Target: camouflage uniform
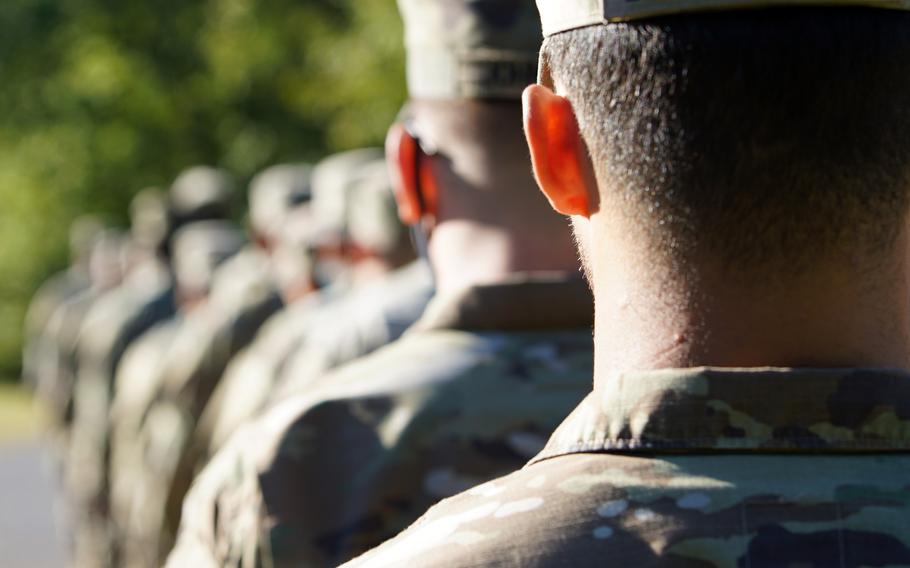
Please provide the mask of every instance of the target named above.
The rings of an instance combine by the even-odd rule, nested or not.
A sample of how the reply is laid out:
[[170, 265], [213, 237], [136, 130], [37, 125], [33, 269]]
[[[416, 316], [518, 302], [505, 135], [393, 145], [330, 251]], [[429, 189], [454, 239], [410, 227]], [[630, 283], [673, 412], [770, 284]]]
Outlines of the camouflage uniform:
[[[424, 264], [411, 264], [375, 282], [355, 287], [343, 280], [308, 296], [288, 307], [266, 324], [252, 345], [232, 362], [200, 420], [194, 443], [201, 461], [213, 454], [239, 425], [259, 412], [282, 383], [303, 384], [334, 367], [369, 353], [397, 338], [420, 316], [432, 292], [432, 277]], [[318, 165], [314, 173], [314, 208], [318, 211], [311, 223], [305, 245], [311, 246], [314, 241], [352, 241], [357, 248], [383, 252], [397, 248], [406, 230], [397, 219], [384, 161], [377, 160], [375, 149], [363, 149], [332, 156]]]
[[77, 537], [76, 566], [103, 566], [109, 563], [110, 535], [106, 526], [108, 507], [106, 484], [108, 408], [111, 402], [115, 370], [128, 346], [150, 328], [175, 312], [174, 291], [168, 269], [151, 260], [132, 272], [121, 286], [98, 300], [88, 313], [81, 328], [78, 351], [78, 369], [73, 397], [74, 413], [67, 463], [68, 491], [74, 502]]
[[539, 450], [550, 432], [591, 386], [590, 295], [581, 281], [530, 279], [469, 289], [461, 296], [434, 300], [424, 315], [402, 339], [318, 381], [318, 386], [275, 407], [259, 421], [241, 430], [204, 470], [187, 499], [178, 545], [168, 562], [172, 566], [331, 566], [392, 537], [439, 499], [522, 465]]
[[[186, 313], [173, 331], [161, 330], [162, 337], [149, 337], [149, 343], [167, 343], [158, 372], [141, 383], [129, 384], [123, 399], [134, 398], [136, 415], [130, 415], [129, 420], [114, 424], [118, 447], [114, 449], [118, 468], [113, 484], [116, 497], [117, 524], [123, 532], [124, 560], [131, 566], [158, 565], [158, 547], [169, 547], [166, 525], [169, 519], [168, 496], [190, 482], [181, 480], [180, 458], [187, 439], [204, 404], [232, 355], [249, 341], [262, 322], [282, 304], [269, 276], [267, 257], [250, 248], [227, 260], [215, 274], [211, 294], [196, 307]], [[123, 381], [132, 383], [137, 377], [124, 374]], [[223, 252], [230, 254], [238, 250], [235, 246]], [[125, 453], [135, 459], [130, 460], [120, 457]]]
[[41, 353], [43, 336], [47, 327], [58, 308], [67, 300], [91, 287], [90, 266], [90, 255], [96, 240], [102, 231], [102, 227], [97, 220], [87, 217], [76, 219], [70, 230], [71, 267], [53, 276], [40, 287], [33, 297], [26, 314], [24, 330], [24, 345], [22, 361], [23, 381], [35, 387], [39, 381], [38, 370], [41, 364]]
[[620, 375], [589, 396], [552, 436], [546, 448], [526, 468], [440, 503], [406, 532], [348, 565], [373, 567], [562, 566], [684, 566], [910, 566], [910, 500], [906, 499], [910, 461], [907, 410], [910, 399], [910, 376], [903, 372], [879, 370], [707, 369], [703, 368]]
[[317, 295], [289, 307], [266, 324], [251, 347], [231, 365], [211, 407], [207, 409], [201, 421], [198, 444], [209, 449], [206, 455], [213, 455], [242, 423], [252, 418], [272, 400], [281, 400], [290, 393], [304, 389], [325, 372], [369, 353], [400, 337], [419, 317], [432, 295], [433, 286], [429, 268], [422, 261], [416, 261], [372, 285], [363, 287], [333, 301], [325, 301]]
[[[52, 436], [61, 442], [65, 442], [72, 419], [73, 412], [72, 401], [75, 376], [78, 366], [77, 348], [80, 327], [94, 303], [119, 283], [122, 276], [122, 254], [125, 240], [120, 232], [107, 230], [96, 236], [91, 255], [90, 283], [89, 287], [69, 297], [58, 306], [46, 324], [33, 353], [36, 358], [34, 369], [36, 393], [50, 411]], [[66, 444], [61, 444], [61, 451]]]
[[114, 396], [116, 370], [128, 347], [156, 324], [170, 318], [176, 311], [176, 293], [170, 268], [163, 260], [168, 251], [171, 232], [182, 223], [225, 213], [230, 209], [231, 185], [225, 173], [211, 168], [198, 167], [178, 177], [171, 189], [166, 202], [152, 190], [144, 191], [137, 196], [131, 209], [131, 231], [133, 247], [130, 253], [130, 267], [123, 284], [98, 300], [87, 315], [81, 328], [78, 344], [78, 368], [74, 393], [74, 417], [66, 471], [68, 490], [73, 502], [76, 547], [74, 565], [95, 568], [118, 563], [113, 546], [113, 528], [109, 522], [109, 412]]
[[[437, 505], [404, 533], [345, 566], [465, 567], [470, 566], [729, 566], [752, 567], [805, 566], [910, 566], [910, 502], [907, 498], [910, 439], [907, 427], [910, 377], [903, 371], [863, 369], [724, 369], [694, 368], [631, 372], [604, 378], [553, 435], [545, 449], [522, 470], [474, 488]], [[546, 34], [680, 11], [789, 4], [857, 4], [853, 2], [761, 2], [710, 0], [538, 0]], [[871, 5], [910, 8], [910, 2], [867, 2]]]

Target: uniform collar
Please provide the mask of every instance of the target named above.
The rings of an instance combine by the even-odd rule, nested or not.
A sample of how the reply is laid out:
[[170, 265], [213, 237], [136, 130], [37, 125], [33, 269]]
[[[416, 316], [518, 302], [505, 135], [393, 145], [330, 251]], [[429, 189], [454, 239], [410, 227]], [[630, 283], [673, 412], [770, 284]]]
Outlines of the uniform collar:
[[910, 375], [903, 371], [879, 369], [724, 369], [696, 368], [620, 375], [587, 397], [555, 432], [545, 449], [531, 463], [560, 455], [592, 452], [641, 453], [752, 451], [775, 452], [813, 451], [820, 452], [881, 452], [910, 450]]
[[581, 277], [549, 273], [523, 273], [514, 275], [508, 280], [500, 283], [474, 286], [457, 293], [433, 299], [418, 322], [411, 329], [415, 331], [426, 331], [436, 329], [453, 329], [470, 331], [493, 330], [537, 330], [591, 327], [593, 323], [593, 299], [589, 289]]

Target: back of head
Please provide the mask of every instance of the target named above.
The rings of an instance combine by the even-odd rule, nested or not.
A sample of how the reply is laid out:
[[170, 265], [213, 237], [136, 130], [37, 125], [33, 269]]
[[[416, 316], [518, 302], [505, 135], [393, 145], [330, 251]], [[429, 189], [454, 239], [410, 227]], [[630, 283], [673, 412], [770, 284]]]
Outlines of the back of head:
[[[414, 117], [408, 126], [424, 151], [435, 157], [433, 167], [442, 196], [439, 201], [438, 217], [469, 218], [501, 227], [520, 229], [525, 225], [562, 222], [550, 212], [535, 190], [529, 167], [530, 162], [521, 127], [521, 92], [536, 78], [536, 64], [541, 41], [540, 23], [533, 2], [521, 0], [399, 0], [399, 8], [405, 24], [410, 110]], [[502, 198], [501, 207], [490, 207], [491, 192]]]
[[312, 239], [314, 244], [334, 242], [340, 242], [347, 237], [347, 211], [351, 193], [355, 184], [362, 174], [362, 167], [382, 157], [382, 151], [377, 148], [364, 148], [339, 153], [329, 156], [317, 164], [312, 173]]
[[235, 189], [234, 180], [227, 171], [208, 166], [195, 166], [182, 172], [171, 185], [169, 196], [170, 207], [177, 226], [196, 221], [211, 219], [229, 219], [232, 212]]
[[70, 259], [73, 265], [83, 265], [89, 261], [95, 241], [97, 240], [104, 230], [104, 226], [100, 219], [91, 215], [84, 215], [75, 219], [70, 226], [69, 236], [70, 254]]
[[[748, 8], [748, 2], [605, 2], [591, 13], [590, 2], [538, 0], [548, 37], [542, 51], [541, 79], [572, 103], [599, 180], [601, 206], [615, 210], [643, 234], [656, 258], [671, 262], [705, 257], [743, 274], [766, 269], [781, 274], [798, 274], [821, 258], [871, 258], [892, 247], [907, 210], [910, 170], [910, 13], [868, 8], [794, 7], [795, 1], [778, 8], [707, 13], [701, 9]], [[647, 19], [655, 15], [681, 11], [690, 13]]]
[[174, 235], [173, 269], [179, 293], [183, 301], [193, 302], [208, 294], [216, 270], [221, 264], [240, 250], [246, 242], [242, 231], [233, 223], [215, 220], [193, 222], [182, 227]]
[[163, 252], [171, 229], [167, 199], [158, 188], [146, 188], [137, 193], [130, 203], [130, 232], [132, 240], [139, 246], [149, 250]]
[[360, 179], [354, 184], [349, 201], [347, 220], [349, 237], [353, 244], [369, 254], [382, 258], [394, 266], [398, 266], [415, 257], [408, 230], [399, 219], [386, 163], [382, 158], [362, 167]]
[[91, 249], [89, 260], [90, 279], [94, 288], [101, 290], [106, 290], [119, 284], [123, 278], [125, 270], [124, 256], [129, 245], [127, 236], [122, 232], [112, 229], [106, 229], [95, 234]]
[[281, 164], [269, 168], [256, 175], [250, 183], [249, 196], [249, 217], [252, 230], [260, 237], [273, 242], [278, 239], [281, 228], [288, 214], [295, 206], [309, 201], [311, 196], [311, 178], [312, 168], [305, 164]]

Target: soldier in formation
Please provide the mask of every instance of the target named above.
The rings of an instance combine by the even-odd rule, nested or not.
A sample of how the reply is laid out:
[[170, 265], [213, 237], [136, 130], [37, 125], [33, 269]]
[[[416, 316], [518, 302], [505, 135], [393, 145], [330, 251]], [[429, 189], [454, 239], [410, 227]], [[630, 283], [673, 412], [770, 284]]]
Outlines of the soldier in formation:
[[314, 166], [281, 164], [250, 181], [246, 231], [233, 221], [234, 186], [227, 172], [202, 166], [181, 173], [166, 195], [151, 189], [136, 195], [127, 234], [85, 220], [73, 225], [73, 265], [37, 292], [27, 321], [24, 375], [53, 411], [54, 437], [73, 512], [76, 568], [352, 566], [910, 566], [907, 413], [910, 402], [910, 236], [910, 3], [905, 0], [536, 0], [398, 0], [405, 28], [409, 101], [389, 130], [385, 146], [333, 154]]

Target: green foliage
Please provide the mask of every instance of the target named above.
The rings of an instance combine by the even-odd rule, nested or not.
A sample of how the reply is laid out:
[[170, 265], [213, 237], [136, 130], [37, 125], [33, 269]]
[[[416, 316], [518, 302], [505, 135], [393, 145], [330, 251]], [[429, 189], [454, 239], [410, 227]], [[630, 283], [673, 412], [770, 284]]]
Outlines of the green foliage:
[[264, 166], [283, 161], [316, 160], [329, 152], [379, 143], [405, 97], [402, 31], [394, 0], [19, 0], [0, 1], [0, 148], [0, 342], [0, 372], [15, 373], [19, 360], [21, 322], [28, 298], [41, 281], [66, 263], [66, 233], [70, 221], [80, 213], [95, 212], [122, 225], [130, 198], [137, 190], [150, 185], [166, 186], [182, 168], [198, 163], [221, 164], [244, 181]]

